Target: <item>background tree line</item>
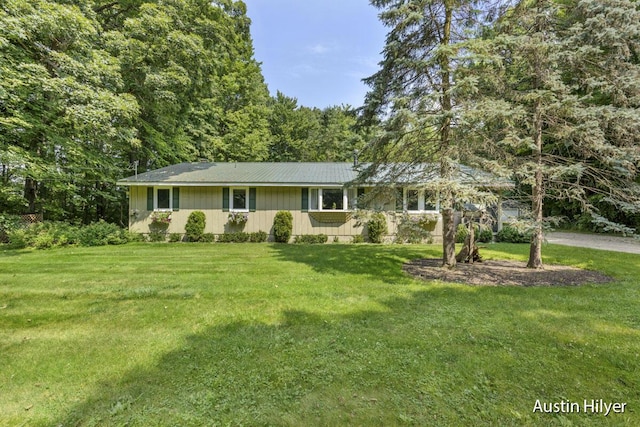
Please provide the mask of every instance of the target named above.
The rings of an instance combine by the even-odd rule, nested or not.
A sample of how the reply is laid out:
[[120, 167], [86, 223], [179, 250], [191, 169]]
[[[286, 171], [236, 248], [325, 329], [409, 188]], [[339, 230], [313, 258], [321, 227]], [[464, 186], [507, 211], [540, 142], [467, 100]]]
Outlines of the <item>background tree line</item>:
[[2, 213], [43, 213], [47, 219], [88, 223], [99, 219], [126, 224], [126, 200], [122, 191], [115, 188], [116, 179], [129, 175], [183, 161], [336, 161], [351, 159], [353, 149], [364, 146], [365, 136], [355, 129], [356, 114], [349, 106], [334, 106], [323, 110], [298, 106], [296, 100], [280, 93], [271, 98], [254, 54], [245, 4], [240, 1], [224, 0], [3, 0], [0, 4], [0, 207]]

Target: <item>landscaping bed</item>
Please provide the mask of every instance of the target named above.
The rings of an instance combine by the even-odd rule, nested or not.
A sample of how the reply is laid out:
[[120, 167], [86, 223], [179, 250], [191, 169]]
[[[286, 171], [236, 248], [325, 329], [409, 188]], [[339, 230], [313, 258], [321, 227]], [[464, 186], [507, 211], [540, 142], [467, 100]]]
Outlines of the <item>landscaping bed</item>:
[[560, 265], [545, 265], [544, 269], [532, 269], [526, 268], [526, 263], [520, 261], [502, 260], [490, 260], [472, 263], [458, 263], [454, 269], [449, 269], [442, 267], [442, 259], [417, 259], [404, 264], [403, 270], [415, 277], [425, 280], [436, 280], [474, 285], [504, 286], [508, 285], [519, 286], [558, 286], [611, 283], [614, 279], [597, 271], [583, 269]]

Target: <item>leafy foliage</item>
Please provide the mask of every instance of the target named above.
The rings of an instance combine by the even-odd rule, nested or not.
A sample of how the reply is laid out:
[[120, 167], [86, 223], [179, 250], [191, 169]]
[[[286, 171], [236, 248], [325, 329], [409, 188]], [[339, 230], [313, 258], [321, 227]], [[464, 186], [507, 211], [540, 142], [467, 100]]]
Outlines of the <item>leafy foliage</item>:
[[288, 243], [291, 237], [292, 232], [293, 228], [293, 217], [290, 211], [280, 211], [276, 213], [274, 218], [273, 231], [274, 238], [276, 242], [283, 243]]
[[12, 232], [22, 227], [22, 222], [20, 217], [16, 215], [4, 214], [0, 214], [0, 243], [9, 243], [8, 233]]
[[513, 243], [531, 243], [532, 230], [524, 230], [514, 226], [509, 225], [505, 225], [496, 235], [496, 239], [498, 242]]
[[77, 234], [78, 243], [83, 246], [93, 246], [116, 245], [128, 243], [129, 239], [125, 231], [116, 225], [101, 220], [101, 221], [94, 223], [88, 225], [80, 228]]
[[395, 239], [395, 243], [409, 243], [413, 244], [426, 242], [430, 243], [432, 239], [432, 235], [430, 231], [425, 228], [425, 224], [423, 218], [412, 216], [404, 213], [398, 222]]
[[200, 211], [195, 211], [190, 213], [185, 226], [185, 233], [187, 241], [194, 242], [198, 242], [203, 240], [204, 232], [206, 225], [206, 217], [204, 212]]
[[[477, 224], [474, 224], [474, 235], [477, 242], [487, 243], [493, 241], [493, 233], [491, 229], [485, 226], [481, 226]], [[456, 230], [456, 243], [464, 243], [466, 238], [469, 233], [468, 227], [464, 224], [459, 224]]]
[[363, 235], [354, 235], [353, 237], [352, 235], [352, 239], [351, 243], [356, 244], [358, 244], [365, 243], [365, 239]]
[[259, 243], [266, 242], [268, 237], [268, 233], [261, 231], [248, 233], [246, 232], [230, 232], [224, 233], [218, 236], [218, 242], [225, 243], [242, 243], [246, 242]]
[[223, 243], [240, 243], [249, 242], [249, 234], [245, 232], [227, 232], [218, 236], [217, 241]]
[[24, 227], [20, 226], [10, 229], [7, 233], [8, 247], [17, 249], [26, 248], [46, 249], [70, 245], [89, 246], [120, 245], [137, 239], [137, 238], [116, 225], [101, 221], [84, 226], [74, 226], [61, 222], [53, 222], [47, 221]]
[[294, 237], [294, 243], [299, 244], [322, 244], [327, 243], [328, 239], [328, 235], [320, 233], [322, 234], [313, 235], [309, 234], [305, 235], [299, 235]]
[[372, 214], [366, 225], [368, 237], [370, 242], [375, 243], [382, 243], [384, 237], [388, 232], [386, 216], [382, 212], [377, 212]]

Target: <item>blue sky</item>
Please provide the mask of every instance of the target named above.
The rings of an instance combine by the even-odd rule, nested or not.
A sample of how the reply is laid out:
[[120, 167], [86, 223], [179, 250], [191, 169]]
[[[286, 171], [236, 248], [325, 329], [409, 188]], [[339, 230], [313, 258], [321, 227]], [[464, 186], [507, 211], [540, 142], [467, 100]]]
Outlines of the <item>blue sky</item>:
[[247, 14], [252, 21], [251, 29], [256, 60], [262, 63], [262, 71], [271, 94], [275, 95], [278, 90], [288, 96], [298, 99], [298, 105], [321, 108], [345, 104], [355, 107], [361, 106], [368, 88], [360, 80], [377, 72], [386, 34], [386, 30], [377, 18], [378, 11], [365, 0], [243, 0], [247, 6]]

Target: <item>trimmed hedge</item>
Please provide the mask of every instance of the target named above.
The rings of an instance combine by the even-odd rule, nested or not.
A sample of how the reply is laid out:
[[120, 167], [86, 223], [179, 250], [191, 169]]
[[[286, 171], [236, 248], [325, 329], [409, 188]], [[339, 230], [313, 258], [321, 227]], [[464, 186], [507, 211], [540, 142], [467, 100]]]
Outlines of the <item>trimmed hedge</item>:
[[294, 237], [294, 244], [325, 244], [328, 240], [328, 236], [324, 234], [319, 234], [317, 235], [300, 235]]
[[259, 231], [257, 232], [248, 233], [246, 232], [238, 232], [224, 233], [218, 236], [218, 242], [223, 243], [242, 243], [246, 242], [259, 243], [266, 242], [268, 237], [267, 233], [263, 231]]

